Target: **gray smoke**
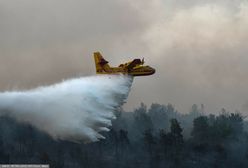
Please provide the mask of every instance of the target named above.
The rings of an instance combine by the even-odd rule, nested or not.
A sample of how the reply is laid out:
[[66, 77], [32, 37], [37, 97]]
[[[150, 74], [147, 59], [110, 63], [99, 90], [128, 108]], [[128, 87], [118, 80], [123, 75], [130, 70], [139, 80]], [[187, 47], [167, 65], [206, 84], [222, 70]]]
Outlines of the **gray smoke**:
[[96, 76], [67, 80], [61, 83], [46, 87], [41, 87], [33, 90], [25, 91], [17, 91], [0, 93], [0, 116], [6, 115], [14, 118], [21, 123], [27, 123], [32, 125], [40, 130], [45, 132], [55, 139], [60, 139], [72, 141], [80, 141], [89, 142], [96, 141], [104, 137], [98, 132], [105, 131], [109, 131], [108, 127], [111, 126], [111, 120], [115, 118], [113, 112], [124, 103], [128, 95], [133, 80], [131, 77], [123, 76], [113, 76], [105, 75], [103, 76]]

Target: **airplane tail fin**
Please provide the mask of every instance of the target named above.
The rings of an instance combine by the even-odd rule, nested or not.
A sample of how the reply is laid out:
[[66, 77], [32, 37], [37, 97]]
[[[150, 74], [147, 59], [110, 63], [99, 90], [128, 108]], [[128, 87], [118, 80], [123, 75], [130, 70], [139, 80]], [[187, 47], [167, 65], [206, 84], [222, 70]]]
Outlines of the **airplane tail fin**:
[[94, 52], [94, 56], [96, 69], [96, 73], [107, 72], [110, 67], [108, 63], [109, 62], [105, 60], [100, 53], [101, 52]]

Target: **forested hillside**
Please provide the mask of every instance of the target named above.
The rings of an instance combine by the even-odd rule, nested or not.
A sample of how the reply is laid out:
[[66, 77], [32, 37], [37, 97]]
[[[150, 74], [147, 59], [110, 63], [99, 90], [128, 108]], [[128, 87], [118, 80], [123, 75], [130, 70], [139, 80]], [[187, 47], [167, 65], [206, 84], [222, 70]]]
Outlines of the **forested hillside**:
[[55, 168], [97, 168], [101, 167], [110, 168], [164, 168], [168, 167], [197, 168], [224, 168], [228, 167], [233, 168], [237, 168], [248, 167], [248, 135], [246, 131], [247, 123], [241, 114], [228, 112], [224, 109], [216, 115], [205, 112], [203, 104], [199, 109], [197, 105], [193, 105], [191, 112], [186, 114], [177, 112], [171, 104], [165, 105], [153, 104], [148, 108], [142, 103], [139, 108], [131, 112], [124, 112], [122, 109], [116, 112], [117, 119], [113, 121], [113, 125], [110, 131], [103, 135], [107, 138], [95, 143], [83, 144], [79, 142], [71, 142], [60, 140], [54, 140], [44, 133], [36, 129], [29, 125], [23, 125], [8, 117], [0, 117], [0, 163], [46, 163]]

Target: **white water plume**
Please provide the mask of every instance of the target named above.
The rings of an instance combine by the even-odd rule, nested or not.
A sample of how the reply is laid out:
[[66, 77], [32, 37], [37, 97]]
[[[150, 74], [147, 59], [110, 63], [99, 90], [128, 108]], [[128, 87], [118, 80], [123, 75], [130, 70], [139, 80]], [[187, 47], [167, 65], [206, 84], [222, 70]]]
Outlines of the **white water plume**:
[[113, 76], [106, 75], [102, 76], [83, 77], [76, 79], [66, 80], [61, 83], [46, 87], [39, 87], [39, 88], [27, 91], [17, 91], [0, 93], [0, 116], [4, 115], [15, 118], [18, 122], [30, 124], [38, 129], [47, 133], [55, 139], [60, 139], [64, 140], [89, 142], [96, 141], [104, 137], [98, 132], [105, 131], [109, 131], [108, 127], [111, 126], [111, 120], [115, 118], [113, 112], [124, 103], [129, 93], [132, 82], [132, 77], [122, 76]]

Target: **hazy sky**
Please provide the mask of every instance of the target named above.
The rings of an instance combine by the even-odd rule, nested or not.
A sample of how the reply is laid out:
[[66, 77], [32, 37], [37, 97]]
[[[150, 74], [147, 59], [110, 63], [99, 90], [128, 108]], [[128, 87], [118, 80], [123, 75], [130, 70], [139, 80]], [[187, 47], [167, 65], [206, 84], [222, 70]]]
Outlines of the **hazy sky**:
[[193, 103], [204, 104], [208, 112], [218, 112], [223, 106], [231, 111], [237, 109], [247, 114], [248, 104], [248, 2], [244, 0], [148, 0], [69, 0], [0, 0], [0, 90], [27, 89], [41, 85], [46, 85], [60, 81], [64, 79], [95, 74], [95, 69], [92, 55], [93, 51], [100, 51], [113, 66], [132, 59], [145, 57], [146, 63], [157, 70], [156, 75], [145, 77], [136, 77], [128, 101], [125, 107], [128, 111], [138, 106], [141, 101], [149, 104], [155, 102], [164, 104], [171, 103], [180, 111], [188, 112]]

